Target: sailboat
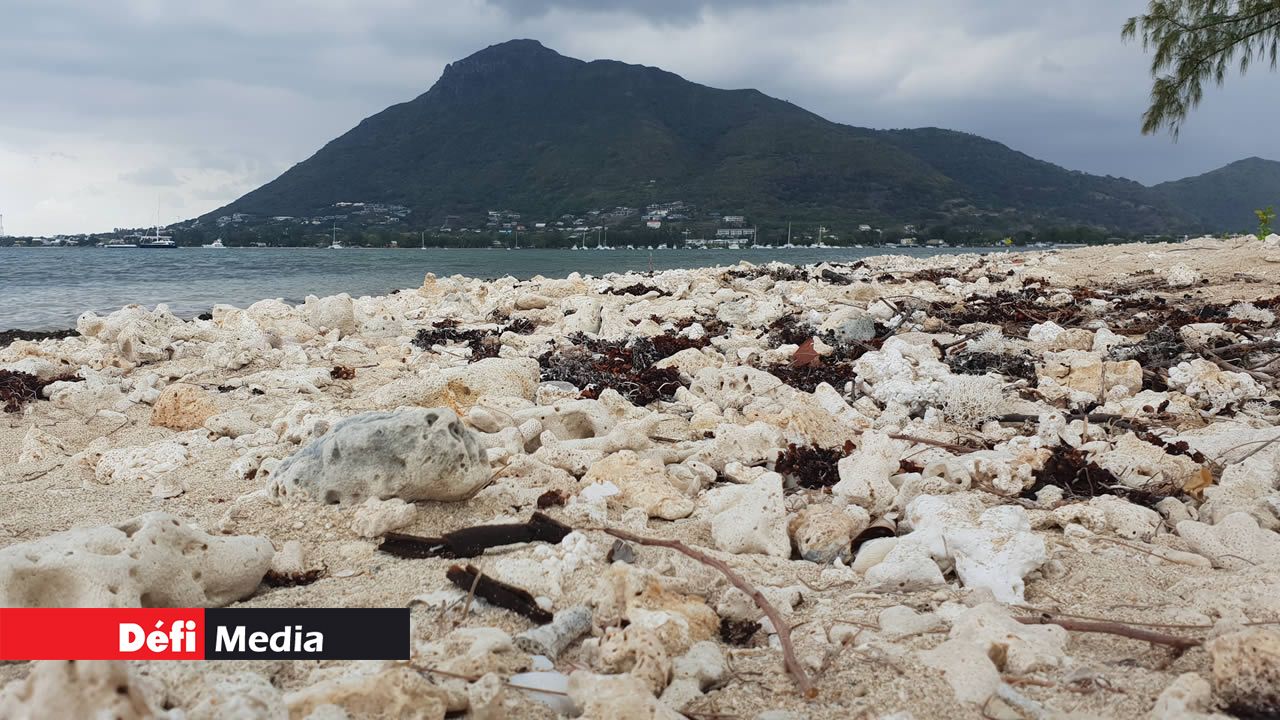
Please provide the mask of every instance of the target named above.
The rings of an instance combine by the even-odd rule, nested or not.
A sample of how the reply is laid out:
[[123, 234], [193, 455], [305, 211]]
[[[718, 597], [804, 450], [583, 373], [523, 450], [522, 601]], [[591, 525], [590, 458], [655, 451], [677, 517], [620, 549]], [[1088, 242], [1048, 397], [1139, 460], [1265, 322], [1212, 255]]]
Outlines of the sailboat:
[[331, 242], [330, 249], [347, 249], [336, 239], [336, 221], [333, 226], [332, 233], [332, 237]]
[[160, 235], [158, 225], [154, 230], [152, 235], [140, 237], [141, 242], [137, 247], [145, 249], [175, 249], [178, 247], [171, 237], [166, 235]]
[[603, 228], [597, 230], [597, 245], [596, 250], [613, 250], [613, 248], [608, 246], [603, 238]]
[[161, 235], [159, 230], [160, 210], [159, 201], [157, 201], [157, 223], [153, 230], [153, 235], [139, 237], [139, 242], [138, 247], [145, 249], [175, 249], [179, 246], [172, 240], [172, 237], [167, 235]]

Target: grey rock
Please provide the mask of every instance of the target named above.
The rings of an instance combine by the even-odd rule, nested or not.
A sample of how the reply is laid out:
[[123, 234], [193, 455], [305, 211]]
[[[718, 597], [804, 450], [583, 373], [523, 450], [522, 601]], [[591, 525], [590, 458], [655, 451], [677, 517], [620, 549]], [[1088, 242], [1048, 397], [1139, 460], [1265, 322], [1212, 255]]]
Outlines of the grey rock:
[[875, 338], [876, 332], [874, 319], [869, 315], [860, 315], [849, 319], [840, 324], [834, 331], [835, 338], [846, 343], [867, 341]]
[[491, 475], [486, 455], [475, 433], [466, 427], [452, 410], [444, 408], [403, 408], [388, 412], [370, 412], [346, 418], [281, 463], [268, 488], [276, 496], [305, 496], [330, 504], [361, 503], [370, 498], [412, 501], [457, 501], [467, 499], [488, 483]]

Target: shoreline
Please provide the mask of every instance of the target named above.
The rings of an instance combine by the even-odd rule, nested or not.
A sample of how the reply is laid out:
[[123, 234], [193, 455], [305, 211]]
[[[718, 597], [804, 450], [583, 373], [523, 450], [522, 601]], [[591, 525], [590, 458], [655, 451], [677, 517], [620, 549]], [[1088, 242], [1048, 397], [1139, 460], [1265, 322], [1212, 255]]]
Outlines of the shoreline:
[[[417, 286], [426, 272], [474, 277], [508, 274], [525, 279], [538, 275], [563, 278], [575, 270], [597, 276], [611, 272], [661, 270], [676, 266], [690, 267], [733, 264], [741, 256], [756, 262], [775, 260], [804, 264], [825, 261], [850, 261], [874, 252], [866, 249], [797, 249], [793, 251], [650, 253], [646, 251], [591, 252], [554, 251], [520, 254], [493, 253], [486, 250], [427, 251], [404, 253], [376, 249], [361, 253], [298, 253], [272, 247], [260, 253], [146, 253], [142, 255], [88, 254], [73, 252], [25, 253], [11, 252], [0, 273], [0, 297], [10, 309], [0, 324], [28, 330], [50, 330], [74, 327], [77, 317], [88, 309], [104, 315], [129, 302], [150, 306], [160, 302], [170, 303], [170, 310], [185, 318], [208, 310], [216, 303], [249, 304], [261, 298], [282, 298], [291, 303], [300, 303], [309, 295], [381, 296], [402, 288]], [[894, 251], [906, 255], [954, 254], [964, 250], [905, 249]], [[91, 284], [85, 281], [92, 277], [103, 281]]]
[[[131, 698], [152, 708], [228, 707], [248, 697], [300, 718], [321, 705], [378, 702], [494, 716], [557, 717], [545, 697], [518, 688], [544, 681], [596, 718], [642, 708], [658, 719], [714, 714], [841, 718], [860, 714], [975, 717], [1000, 706], [1111, 716], [1159, 715], [1191, 696], [1196, 708], [1263, 701], [1216, 683], [1222, 662], [1239, 678], [1266, 678], [1269, 670], [1238, 651], [1280, 636], [1248, 622], [1280, 622], [1279, 444], [1280, 236], [1050, 251], [878, 256], [804, 266], [776, 263], [526, 280], [427, 276], [420, 286], [379, 295], [215, 306], [203, 320], [135, 306], [81, 318], [70, 337], [0, 340], [0, 369], [49, 383], [0, 424], [0, 503], [13, 510], [0, 523], [0, 602], [138, 603], [176, 588], [210, 607], [412, 607], [414, 658], [406, 663], [132, 662], [110, 666]], [[543, 612], [591, 617], [559, 651], [530, 653], [523, 639], [536, 623], [449, 582], [450, 558], [395, 555], [378, 549], [388, 531], [433, 539], [462, 528], [529, 521], [535, 510], [574, 530], [552, 542], [515, 542], [468, 558], [485, 576], [529, 591]], [[105, 591], [130, 545], [108, 559], [55, 560], [93, 528], [111, 528], [151, 512], [219, 552], [207, 559], [143, 555], [166, 572]], [[1197, 643], [1176, 657], [1142, 641], [1020, 621], [1037, 613], [1102, 618], [1124, 628], [1166, 622]], [[0, 715], [73, 694], [48, 663], [0, 664]], [[678, 543], [715, 560], [764, 597], [769, 610], [699, 558], [598, 531]], [[84, 581], [54, 598], [53, 568], [72, 568]], [[800, 677], [816, 678], [814, 698], [796, 692]]]

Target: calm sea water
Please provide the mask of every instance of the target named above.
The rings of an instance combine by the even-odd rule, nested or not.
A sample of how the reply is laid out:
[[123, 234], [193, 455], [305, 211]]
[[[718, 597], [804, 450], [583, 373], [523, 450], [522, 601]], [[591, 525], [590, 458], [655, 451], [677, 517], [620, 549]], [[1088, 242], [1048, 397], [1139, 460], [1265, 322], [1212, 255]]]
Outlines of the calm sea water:
[[965, 251], [958, 249], [901, 249], [677, 250], [547, 250], [451, 249], [346, 250], [254, 248], [151, 250], [82, 248], [0, 248], [0, 329], [52, 330], [72, 327], [82, 311], [109, 312], [132, 302], [150, 306], [165, 302], [178, 316], [194, 316], [221, 302], [242, 306], [269, 297], [299, 304], [307, 295], [323, 296], [346, 292], [353, 296], [383, 294], [402, 288], [418, 287], [428, 271], [440, 276], [458, 274], [486, 278], [510, 275], [523, 279], [534, 276], [563, 277], [573, 272], [595, 275], [617, 272], [730, 265], [744, 259], [756, 264], [776, 260], [792, 263], [849, 262], [862, 257], [889, 252], [922, 256]]

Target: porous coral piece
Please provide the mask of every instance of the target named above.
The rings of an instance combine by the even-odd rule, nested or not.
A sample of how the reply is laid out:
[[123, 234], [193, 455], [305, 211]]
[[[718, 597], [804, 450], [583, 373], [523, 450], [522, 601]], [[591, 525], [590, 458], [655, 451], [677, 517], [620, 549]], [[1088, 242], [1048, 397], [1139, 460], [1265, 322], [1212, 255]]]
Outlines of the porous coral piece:
[[68, 531], [0, 550], [0, 607], [218, 607], [251, 595], [270, 566], [274, 550], [268, 539], [248, 536], [216, 537], [184, 524], [169, 513], [151, 512], [118, 525]]
[[359, 503], [369, 498], [386, 499], [452, 501], [466, 499], [490, 482], [489, 466], [474, 432], [465, 427], [453, 411], [443, 408], [406, 408], [391, 412], [370, 412], [344, 419], [280, 464], [267, 488], [275, 496], [301, 496], [327, 503]]

